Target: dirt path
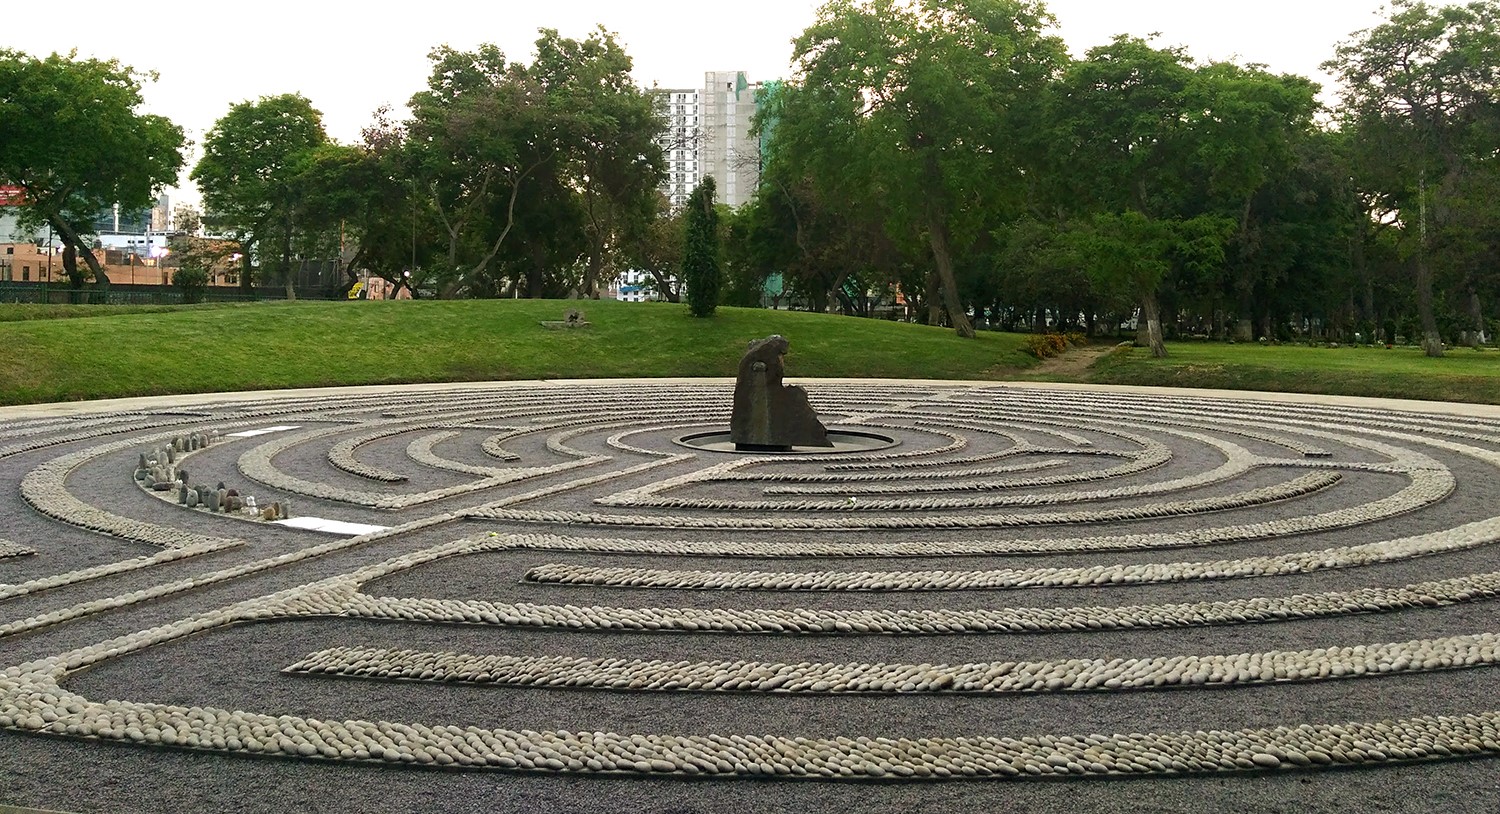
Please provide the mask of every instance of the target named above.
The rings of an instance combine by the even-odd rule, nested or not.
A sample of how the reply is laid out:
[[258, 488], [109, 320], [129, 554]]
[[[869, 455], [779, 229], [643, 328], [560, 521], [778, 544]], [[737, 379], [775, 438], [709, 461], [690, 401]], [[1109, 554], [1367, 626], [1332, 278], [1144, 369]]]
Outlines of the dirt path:
[[1114, 345], [1091, 345], [1085, 347], [1072, 349], [1060, 355], [1043, 360], [1039, 365], [1028, 370], [1027, 373], [1040, 375], [1053, 376], [1081, 377], [1095, 362], [1115, 349]]

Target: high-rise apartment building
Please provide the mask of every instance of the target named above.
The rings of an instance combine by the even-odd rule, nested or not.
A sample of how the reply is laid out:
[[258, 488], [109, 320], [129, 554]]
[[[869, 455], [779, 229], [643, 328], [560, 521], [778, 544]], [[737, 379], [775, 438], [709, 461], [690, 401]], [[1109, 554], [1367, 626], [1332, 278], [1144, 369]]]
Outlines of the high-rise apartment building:
[[736, 207], [752, 199], [759, 183], [760, 163], [759, 142], [750, 132], [756, 108], [755, 97], [757, 87], [749, 84], [743, 71], [712, 71], [706, 73], [703, 95], [704, 122], [704, 173], [713, 176], [717, 183], [718, 201]]
[[691, 192], [703, 176], [701, 153], [703, 119], [699, 89], [658, 89], [657, 94], [658, 112], [668, 125], [659, 138], [668, 169], [661, 190], [674, 210], [683, 206]]
[[668, 125], [660, 140], [667, 163], [667, 174], [661, 189], [674, 209], [682, 206], [704, 175], [712, 175], [716, 182], [719, 202], [734, 206], [746, 203], [753, 197], [759, 181], [760, 153], [758, 140], [751, 133], [759, 84], [749, 84], [743, 71], [711, 71], [705, 73], [704, 87], [697, 89], [674, 88], [657, 90], [658, 110]]

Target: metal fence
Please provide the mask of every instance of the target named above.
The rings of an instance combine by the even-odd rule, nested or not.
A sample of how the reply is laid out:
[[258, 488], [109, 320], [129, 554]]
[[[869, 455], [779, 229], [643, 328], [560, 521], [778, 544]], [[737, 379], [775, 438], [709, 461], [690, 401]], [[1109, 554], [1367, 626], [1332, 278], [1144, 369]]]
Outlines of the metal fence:
[[[171, 286], [113, 285], [106, 289], [88, 287], [77, 289], [55, 284], [0, 282], [0, 303], [52, 304], [165, 305], [183, 304], [184, 300], [181, 290]], [[248, 294], [240, 288], [210, 287], [203, 292], [201, 302], [245, 302], [279, 300], [286, 300], [285, 287], [256, 288]], [[322, 290], [295, 293], [299, 300], [334, 300], [343, 298]]]

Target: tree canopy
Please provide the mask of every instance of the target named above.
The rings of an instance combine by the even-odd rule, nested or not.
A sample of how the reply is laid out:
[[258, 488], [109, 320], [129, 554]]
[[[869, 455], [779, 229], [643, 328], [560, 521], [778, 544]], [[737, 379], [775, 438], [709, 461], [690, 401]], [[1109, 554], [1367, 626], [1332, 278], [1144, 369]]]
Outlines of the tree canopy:
[[14, 51], [0, 50], [0, 184], [24, 190], [26, 218], [49, 225], [65, 244], [65, 267], [76, 288], [84, 282], [84, 272], [76, 267], [76, 258], [83, 258], [97, 286], [108, 286], [109, 280], [86, 240], [97, 214], [117, 204], [128, 210], [150, 207], [159, 189], [174, 181], [183, 163], [183, 131], [164, 117], [141, 113], [141, 80], [149, 78], [114, 60], [80, 59], [74, 54], [37, 58]]

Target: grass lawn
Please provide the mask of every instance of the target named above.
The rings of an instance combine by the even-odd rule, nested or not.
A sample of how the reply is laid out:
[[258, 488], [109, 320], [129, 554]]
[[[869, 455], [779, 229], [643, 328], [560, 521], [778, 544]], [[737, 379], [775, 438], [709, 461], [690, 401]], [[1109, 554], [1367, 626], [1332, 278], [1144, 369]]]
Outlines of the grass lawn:
[[[178, 307], [6, 306], [0, 309], [0, 405], [143, 395], [385, 383], [563, 378], [732, 376], [747, 341], [779, 332], [791, 340], [788, 373], [794, 377], [999, 378], [1035, 365], [1018, 335], [985, 333], [976, 341], [960, 340], [948, 329], [810, 313], [724, 308], [712, 319], [692, 319], [684, 305], [603, 301], [482, 300], [478, 301], [374, 301], [223, 304]], [[592, 327], [550, 331], [538, 323], [562, 318], [568, 307], [581, 307]]]
[[[1199, 342], [1169, 344], [1169, 357], [1158, 361], [1138, 347], [1114, 350], [1085, 371], [1038, 361], [1023, 351], [1024, 335], [982, 332], [977, 341], [960, 340], [948, 329], [810, 313], [724, 308], [711, 320], [692, 319], [684, 306], [664, 303], [488, 300], [480, 301], [275, 302], [189, 306], [66, 306], [0, 305], [0, 405], [145, 395], [365, 384], [559, 378], [732, 376], [747, 341], [779, 332], [792, 340], [788, 369], [793, 377], [878, 377], [912, 379], [1018, 379], [1322, 393], [1500, 404], [1500, 352], [1456, 348], [1440, 359], [1427, 359], [1416, 348], [1269, 346]], [[570, 330], [546, 330], [539, 322], [560, 319], [570, 306], [583, 309], [592, 327]]]
[[1492, 349], [1477, 352], [1467, 347], [1449, 349], [1442, 358], [1429, 358], [1413, 347], [1360, 346], [1329, 348], [1294, 345], [1268, 346], [1203, 342], [1169, 343], [1167, 359], [1153, 359], [1144, 348], [1123, 348], [1102, 359], [1091, 369], [1087, 381], [1114, 384], [1242, 389], [1486, 403], [1500, 403], [1500, 353]]

